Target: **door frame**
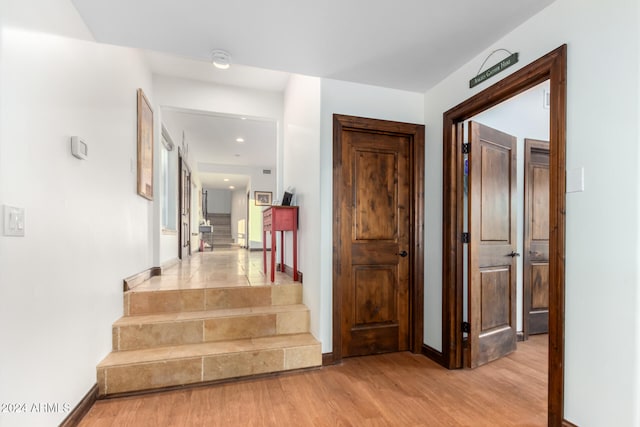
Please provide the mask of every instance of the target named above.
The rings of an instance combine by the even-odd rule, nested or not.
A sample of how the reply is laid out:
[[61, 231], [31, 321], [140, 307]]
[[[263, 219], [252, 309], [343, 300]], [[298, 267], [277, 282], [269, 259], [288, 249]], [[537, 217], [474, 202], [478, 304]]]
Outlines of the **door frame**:
[[342, 304], [337, 273], [341, 267], [340, 260], [337, 255], [341, 250], [340, 226], [341, 216], [339, 200], [344, 189], [342, 173], [342, 132], [347, 129], [372, 131], [387, 134], [402, 135], [410, 139], [409, 156], [410, 182], [409, 197], [410, 201], [409, 212], [410, 222], [409, 231], [409, 349], [414, 353], [421, 353], [423, 344], [424, 294], [424, 189], [425, 139], [424, 125], [413, 124], [335, 114], [333, 120], [333, 265], [333, 353], [324, 357], [324, 363], [339, 363], [342, 359]]
[[[178, 257], [181, 261], [191, 256], [192, 243], [191, 240], [191, 194], [189, 194], [189, 199], [188, 204], [185, 204], [185, 184], [183, 181], [183, 174], [186, 170], [189, 180], [188, 189], [191, 193], [191, 171], [189, 166], [186, 162], [181, 149], [179, 146], [178, 151], [178, 220], [179, 224], [178, 229]], [[185, 210], [188, 212], [189, 226], [188, 234], [187, 235], [189, 243], [188, 246], [189, 248], [185, 258], [183, 255], [184, 246], [181, 244], [185, 235], [184, 225], [182, 221]]]
[[443, 114], [443, 255], [442, 276], [443, 280], [442, 299], [442, 354], [440, 359], [449, 369], [462, 367], [462, 331], [463, 273], [462, 264], [463, 244], [461, 238], [463, 219], [463, 189], [462, 184], [463, 158], [457, 124], [520, 93], [550, 79], [550, 196], [549, 313], [548, 391], [548, 426], [561, 426], [563, 421], [564, 371], [565, 250], [565, 175], [566, 127], [566, 82], [567, 46], [563, 45], [459, 104]]

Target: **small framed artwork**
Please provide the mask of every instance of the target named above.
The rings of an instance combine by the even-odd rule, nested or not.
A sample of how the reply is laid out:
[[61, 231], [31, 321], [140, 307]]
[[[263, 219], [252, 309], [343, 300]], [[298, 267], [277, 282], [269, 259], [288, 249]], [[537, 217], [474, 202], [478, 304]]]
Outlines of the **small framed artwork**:
[[271, 206], [272, 202], [272, 192], [260, 191], [255, 191], [255, 205], [258, 206]]
[[139, 195], [153, 201], [153, 111], [148, 100], [141, 89], [138, 89], [137, 94], [137, 191]]

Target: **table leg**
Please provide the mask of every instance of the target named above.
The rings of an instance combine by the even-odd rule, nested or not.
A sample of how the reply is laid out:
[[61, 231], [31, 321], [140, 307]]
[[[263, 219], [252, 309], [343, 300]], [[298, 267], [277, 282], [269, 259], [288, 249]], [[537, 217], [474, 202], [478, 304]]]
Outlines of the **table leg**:
[[293, 229], [293, 279], [294, 281], [298, 281], [297, 259], [297, 225], [296, 223]]
[[271, 237], [271, 282], [274, 282], [275, 278], [275, 260], [276, 244], [277, 234], [273, 232], [273, 229], [270, 233]]
[[281, 257], [280, 270], [281, 272], [285, 272], [284, 261], [285, 243], [284, 236], [284, 231], [281, 231], [280, 235], [281, 247], [280, 252], [281, 250]]
[[264, 273], [266, 276], [267, 272], [267, 268], [266, 253], [266, 232], [267, 231], [263, 230], [263, 267]]

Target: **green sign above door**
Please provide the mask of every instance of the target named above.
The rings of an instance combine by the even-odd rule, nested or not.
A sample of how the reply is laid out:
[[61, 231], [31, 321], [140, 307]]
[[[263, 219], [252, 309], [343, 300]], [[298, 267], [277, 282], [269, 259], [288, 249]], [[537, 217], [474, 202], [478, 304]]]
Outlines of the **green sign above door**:
[[518, 52], [512, 54], [508, 57], [497, 64], [491, 67], [485, 71], [472, 78], [469, 82], [469, 87], [472, 88], [486, 80], [518, 62]]

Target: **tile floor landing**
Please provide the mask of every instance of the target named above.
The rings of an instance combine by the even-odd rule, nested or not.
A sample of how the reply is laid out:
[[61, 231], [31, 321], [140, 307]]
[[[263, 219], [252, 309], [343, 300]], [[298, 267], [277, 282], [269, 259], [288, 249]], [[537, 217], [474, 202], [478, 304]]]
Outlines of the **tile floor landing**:
[[[224, 249], [214, 248], [214, 251], [194, 252], [189, 259], [163, 270], [162, 275], [153, 277], [133, 289], [133, 292], [161, 290], [194, 289], [220, 287], [251, 286], [259, 286], [295, 283], [291, 276], [276, 270], [275, 275], [275, 281], [271, 284], [269, 274], [265, 275], [263, 269], [263, 251], [250, 251], [238, 248]], [[267, 252], [267, 269], [269, 266], [270, 252]]]

